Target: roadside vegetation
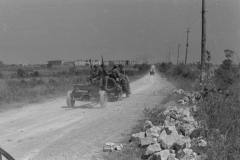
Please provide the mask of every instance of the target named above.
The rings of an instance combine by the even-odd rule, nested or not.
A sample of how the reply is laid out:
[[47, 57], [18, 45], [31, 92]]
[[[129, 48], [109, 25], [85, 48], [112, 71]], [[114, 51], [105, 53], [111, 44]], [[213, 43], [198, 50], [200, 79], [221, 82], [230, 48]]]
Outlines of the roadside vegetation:
[[[63, 66], [51, 67], [45, 66], [33, 67], [29, 66], [25, 67], [23, 66], [19, 67], [13, 66], [1, 66], [0, 73], [0, 108], [4, 109], [1, 106], [7, 106], [6, 104], [16, 103], [20, 102], [24, 104], [30, 103], [37, 102], [44, 99], [49, 98], [65, 95], [67, 91], [72, 88], [72, 84], [77, 83], [85, 83], [90, 72], [90, 67], [88, 66], [77, 67], [69, 66]], [[149, 70], [149, 65], [145, 64], [140, 64], [138, 65], [130, 66], [126, 68], [126, 73], [129, 77], [131, 81], [135, 80], [139, 78]]]
[[183, 65], [184, 64], [174, 65], [169, 63], [167, 64], [163, 63], [158, 65], [159, 71], [165, 75], [168, 79], [176, 84], [177, 88], [181, 88], [185, 90], [194, 90], [200, 92], [202, 95], [202, 100], [197, 104], [198, 108], [197, 112], [195, 116], [198, 120], [203, 126], [207, 133], [206, 137], [209, 145], [206, 153], [209, 160], [236, 160], [240, 159], [240, 113], [240, 65], [234, 64], [233, 59], [235, 53], [231, 50], [225, 50], [225, 60], [219, 66], [214, 66], [209, 63], [208, 66], [208, 70], [205, 82], [203, 82], [204, 88], [200, 88], [199, 81], [200, 69], [199, 64], [195, 64]]

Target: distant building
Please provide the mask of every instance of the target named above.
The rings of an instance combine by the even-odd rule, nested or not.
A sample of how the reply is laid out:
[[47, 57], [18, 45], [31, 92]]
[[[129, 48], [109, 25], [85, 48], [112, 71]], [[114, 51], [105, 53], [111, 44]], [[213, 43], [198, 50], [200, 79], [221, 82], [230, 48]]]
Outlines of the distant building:
[[110, 62], [109, 60], [109, 65], [120, 65], [120, 64], [125, 66], [134, 65], [136, 64], [136, 61], [132, 60], [111, 60]]
[[98, 60], [92, 60], [88, 59], [90, 60], [78, 60], [74, 61], [75, 65], [78, 66], [86, 66], [91, 64], [94, 65], [99, 65], [102, 63]]
[[52, 60], [48, 61], [48, 66], [57, 66], [62, 65], [62, 60]]
[[84, 60], [77, 60], [75, 61], [74, 62], [75, 66], [85, 66], [86, 65], [86, 61]]
[[66, 61], [62, 63], [64, 64], [62, 65], [69, 66], [75, 66], [75, 62], [73, 61]]

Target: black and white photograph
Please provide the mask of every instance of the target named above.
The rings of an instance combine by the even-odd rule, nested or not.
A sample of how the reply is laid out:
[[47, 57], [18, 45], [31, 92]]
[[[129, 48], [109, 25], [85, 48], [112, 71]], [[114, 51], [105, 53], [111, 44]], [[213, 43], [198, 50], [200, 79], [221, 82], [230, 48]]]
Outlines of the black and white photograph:
[[0, 0], [0, 160], [240, 160], [240, 0]]

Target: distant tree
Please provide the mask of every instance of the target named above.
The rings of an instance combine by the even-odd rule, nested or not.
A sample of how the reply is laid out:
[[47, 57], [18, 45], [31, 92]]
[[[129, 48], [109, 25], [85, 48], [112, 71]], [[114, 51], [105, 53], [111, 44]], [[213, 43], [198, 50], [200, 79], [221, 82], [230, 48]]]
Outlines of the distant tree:
[[17, 76], [22, 78], [26, 76], [26, 73], [23, 69], [19, 68], [18, 70], [17, 68]]
[[0, 61], [0, 66], [3, 66], [4, 65], [3, 61]]
[[225, 51], [224, 49], [225, 56], [227, 59], [232, 60], [233, 56], [235, 52], [233, 50], [227, 49]]
[[70, 75], [72, 75], [76, 74], [76, 67], [72, 66], [74, 67], [70, 67], [68, 72], [69, 72]]
[[39, 77], [40, 75], [38, 71], [35, 71], [31, 73], [30, 76], [35, 77]]
[[50, 63], [48, 63], [47, 66], [47, 68], [50, 68], [48, 69], [52, 68], [52, 64]]
[[226, 89], [230, 86], [236, 81], [238, 80], [239, 75], [237, 66], [233, 64], [233, 60], [234, 51], [227, 49], [225, 51], [224, 49], [225, 56], [226, 58], [215, 72], [215, 80], [218, 88], [225, 89]]

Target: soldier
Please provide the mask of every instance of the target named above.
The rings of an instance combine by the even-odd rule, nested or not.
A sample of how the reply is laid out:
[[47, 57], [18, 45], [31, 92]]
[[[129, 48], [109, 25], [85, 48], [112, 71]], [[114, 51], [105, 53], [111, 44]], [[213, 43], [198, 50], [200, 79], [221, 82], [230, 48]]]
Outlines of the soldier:
[[121, 64], [118, 65], [119, 73], [119, 77], [121, 85], [123, 89], [124, 93], [126, 93], [127, 98], [130, 94], [130, 88], [128, 76], [127, 76], [123, 65]]
[[118, 67], [121, 74], [126, 75], [126, 73], [123, 65], [121, 64], [119, 64]]
[[112, 69], [111, 70], [110, 77], [114, 79], [118, 82], [120, 81], [120, 72], [118, 67], [116, 66], [118, 65], [114, 65]]
[[95, 64], [92, 68], [91, 66], [90, 77], [91, 78], [89, 78], [92, 83], [94, 80], [94, 79], [99, 78], [100, 72], [100, 67], [96, 65]]

